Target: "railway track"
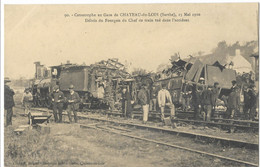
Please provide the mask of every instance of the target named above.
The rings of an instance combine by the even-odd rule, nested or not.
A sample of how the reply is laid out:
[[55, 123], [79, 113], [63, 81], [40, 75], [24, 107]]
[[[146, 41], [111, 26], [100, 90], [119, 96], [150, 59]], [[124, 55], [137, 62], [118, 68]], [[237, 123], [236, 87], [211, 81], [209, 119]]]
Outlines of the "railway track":
[[[253, 143], [241, 140], [238, 140], [216, 136], [203, 134], [191, 132], [187, 132], [182, 130], [153, 126], [145, 124], [133, 123], [122, 121], [115, 120], [103, 118], [95, 117], [87, 115], [84, 115], [84, 113], [78, 113], [78, 117], [81, 119], [93, 120], [95, 121], [111, 123], [111, 124], [129, 127], [133, 127], [137, 129], [146, 129], [150, 131], [156, 131], [174, 135], [192, 138], [196, 140], [200, 140], [209, 143], [213, 143], [224, 146], [231, 147], [245, 148], [254, 150], [258, 150], [259, 148], [259, 144], [257, 143]], [[53, 111], [43, 108], [33, 108], [32, 110], [36, 111], [45, 112], [49, 112], [51, 113]], [[65, 113], [62, 114], [66, 115]]]
[[[172, 121], [179, 122], [185, 122], [185, 123], [198, 125], [207, 126], [217, 127], [224, 130], [228, 130], [232, 128], [235, 128], [236, 130], [240, 130], [248, 132], [257, 132], [259, 128], [259, 123], [258, 121], [240, 120], [236, 120], [217, 118], [212, 118], [212, 121], [206, 121], [194, 120], [193, 117], [193, 112], [182, 112], [178, 111], [176, 114], [177, 118]], [[97, 110], [97, 114], [98, 113], [106, 115], [119, 116], [123, 116], [122, 112], [109, 111], [103, 110]], [[155, 118], [160, 119], [160, 115], [161, 116], [159, 112], [151, 111], [153, 112], [149, 112], [149, 118]], [[132, 115], [132, 118], [138, 117], [142, 117], [142, 113], [140, 112], [134, 111]], [[85, 112], [94, 112], [94, 110], [85, 110]], [[170, 116], [170, 113], [165, 113], [165, 116]]]
[[194, 153], [199, 154], [213, 158], [217, 158], [223, 161], [229, 161], [233, 163], [240, 164], [257, 167], [259, 165], [254, 163], [253, 163], [228, 157], [215, 154], [186, 147], [181, 146], [174, 144], [170, 144], [166, 142], [152, 139], [142, 137], [131, 134], [129, 129], [115, 127], [113, 126], [107, 126], [105, 125], [101, 126], [98, 124], [93, 125], [84, 124], [80, 124], [80, 127], [83, 128], [89, 128], [97, 130], [100, 130], [105, 132], [112, 133], [123, 136], [147, 142], [149, 142], [169, 147], [178, 149], [183, 150]]

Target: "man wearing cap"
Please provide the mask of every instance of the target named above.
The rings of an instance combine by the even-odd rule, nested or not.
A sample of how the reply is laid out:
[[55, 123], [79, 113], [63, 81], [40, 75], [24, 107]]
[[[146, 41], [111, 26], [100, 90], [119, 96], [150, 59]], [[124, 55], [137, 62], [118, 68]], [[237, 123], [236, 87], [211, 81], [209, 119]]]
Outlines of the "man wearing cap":
[[68, 110], [67, 110], [70, 123], [72, 123], [71, 112], [73, 112], [74, 116], [74, 120], [76, 124], [78, 120], [77, 114], [77, 110], [78, 112], [79, 106], [80, 98], [77, 92], [74, 91], [74, 86], [72, 85], [70, 85], [69, 89], [70, 93], [68, 94], [67, 99], [69, 104], [68, 105]]
[[249, 105], [249, 116], [250, 120], [255, 120], [256, 112], [257, 105], [258, 99], [258, 94], [256, 90], [256, 86], [255, 85], [251, 85], [249, 90], [248, 92], [250, 100]]
[[[59, 89], [59, 86], [57, 85], [56, 84], [53, 88], [53, 93], [52, 91], [51, 96], [53, 104], [53, 111], [55, 122], [59, 122], [61, 123], [62, 121], [63, 104], [64, 102], [64, 96], [63, 91], [62, 93]], [[58, 114], [57, 112], [58, 110]], [[59, 114], [59, 118], [58, 116]]]
[[215, 81], [214, 86], [212, 90], [212, 91], [213, 105], [212, 103], [213, 106], [211, 107], [213, 107], [211, 115], [211, 117], [213, 117], [215, 112], [216, 103], [220, 92], [219, 84], [220, 83], [216, 82]]
[[148, 91], [147, 86], [146, 84], [142, 84], [141, 89], [138, 94], [138, 98], [142, 106], [143, 112], [143, 123], [145, 124], [147, 122], [148, 118], [149, 111], [150, 95]]
[[205, 112], [206, 116], [205, 114], [206, 117], [202, 118], [205, 120], [203, 121], [209, 121], [211, 120], [211, 116], [212, 108], [214, 101], [213, 103], [214, 99], [213, 98], [212, 87], [208, 86], [208, 88], [204, 90], [203, 91], [201, 96], [202, 100], [202, 104], [204, 107], [204, 109], [206, 113]]
[[26, 88], [24, 93], [23, 94], [21, 102], [24, 107], [25, 107], [24, 110], [24, 114], [27, 115], [28, 115], [29, 111], [31, 107], [31, 102], [33, 101], [33, 97], [30, 91], [29, 92], [29, 88]]
[[12, 109], [15, 105], [13, 97], [15, 93], [14, 92], [10, 87], [9, 84], [11, 81], [8, 77], [4, 78], [4, 107], [7, 112], [6, 113], [6, 126], [12, 125], [12, 119], [13, 113], [13, 109]]
[[226, 117], [230, 119], [233, 119], [237, 110], [239, 109], [240, 102], [239, 93], [239, 89], [237, 85], [237, 83], [234, 79], [232, 82], [231, 92], [228, 97], [227, 102], [227, 110], [226, 115], [227, 113]]
[[166, 84], [162, 84], [162, 88], [158, 93], [158, 104], [161, 110], [161, 119], [163, 123], [164, 121], [164, 117], [165, 119], [164, 114], [165, 106], [168, 106], [171, 110], [171, 114], [170, 112], [171, 118], [174, 118], [175, 114], [175, 107], [173, 103], [172, 104], [172, 100], [171, 96], [169, 92], [166, 88]]

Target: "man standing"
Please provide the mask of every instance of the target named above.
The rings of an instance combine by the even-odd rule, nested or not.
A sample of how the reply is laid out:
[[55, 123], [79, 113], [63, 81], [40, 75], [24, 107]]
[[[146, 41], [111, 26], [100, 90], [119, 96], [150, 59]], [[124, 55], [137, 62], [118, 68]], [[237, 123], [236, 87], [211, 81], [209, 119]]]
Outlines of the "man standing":
[[165, 106], [168, 106], [170, 108], [171, 112], [170, 114], [171, 118], [174, 118], [175, 116], [175, 107], [173, 103], [172, 104], [172, 99], [170, 94], [168, 90], [166, 88], [166, 84], [162, 84], [162, 88], [158, 93], [158, 104], [160, 108], [161, 112], [161, 118], [162, 122], [164, 122], [164, 118], [165, 118], [164, 114]]
[[192, 100], [193, 100], [192, 102], [194, 110], [194, 119], [199, 119], [200, 112], [201, 100], [201, 95], [202, 89], [203, 89], [201, 85], [199, 85], [193, 84], [192, 91]]
[[256, 86], [255, 85], [251, 85], [249, 90], [248, 92], [250, 100], [249, 105], [249, 112], [250, 120], [255, 120], [256, 113], [257, 103], [258, 99], [257, 98]]
[[[53, 89], [53, 91], [51, 95], [52, 100], [53, 104], [53, 111], [55, 122], [60, 122], [61, 124], [62, 120], [63, 104], [64, 100], [64, 96], [63, 91], [62, 93], [59, 89], [59, 86], [57, 85], [55, 85]], [[58, 114], [57, 112], [58, 110]], [[59, 114], [59, 118], [58, 116]]]
[[249, 91], [250, 93], [248, 86], [244, 86], [243, 90], [244, 98], [244, 106], [243, 110], [245, 118], [245, 119], [249, 119], [249, 113], [250, 105], [251, 101], [250, 103], [250, 98]]
[[129, 90], [129, 86], [124, 86], [122, 92], [122, 109], [124, 116], [129, 117], [131, 117], [132, 113], [132, 109], [131, 98], [132, 100]]
[[70, 93], [67, 98], [69, 104], [68, 105], [68, 110], [67, 110], [70, 123], [72, 122], [71, 113], [73, 110], [74, 118], [75, 123], [77, 123], [78, 119], [77, 114], [77, 110], [78, 112], [79, 106], [80, 98], [77, 92], [74, 91], [74, 86], [72, 85], [70, 85], [69, 89]]
[[31, 107], [31, 104], [33, 100], [33, 97], [30, 91], [29, 92], [29, 88], [26, 88], [24, 94], [23, 92], [22, 101], [21, 99], [22, 104], [25, 108], [24, 109], [24, 114], [27, 115], [28, 115], [29, 111]]
[[11, 81], [8, 77], [4, 78], [4, 107], [7, 112], [6, 115], [6, 126], [12, 125], [12, 119], [13, 113], [13, 109], [12, 109], [15, 105], [13, 97], [15, 93], [14, 92], [9, 86], [9, 84]]
[[154, 85], [152, 88], [151, 97], [150, 106], [150, 110], [156, 111], [157, 100], [156, 93], [156, 88]]
[[143, 112], [143, 121], [144, 125], [146, 123], [148, 119], [149, 109], [150, 97], [149, 93], [147, 89], [147, 85], [146, 84], [142, 84], [141, 89], [138, 94], [138, 98], [142, 106]]
[[202, 100], [202, 104], [204, 107], [204, 109], [206, 113], [206, 117], [204, 117], [204, 121], [210, 121], [211, 119], [211, 115], [213, 103], [214, 103], [213, 94], [211, 88], [213, 87], [208, 86], [208, 88], [203, 91], [201, 96]]
[[212, 94], [213, 102], [212, 107], [213, 107], [211, 115], [212, 118], [214, 116], [216, 104], [220, 91], [219, 87], [219, 83], [217, 81], [216, 83], [215, 81], [214, 86], [212, 90]]
[[240, 101], [239, 94], [239, 89], [237, 85], [237, 83], [234, 79], [232, 82], [231, 92], [228, 97], [227, 102], [227, 118], [232, 119], [233, 119], [237, 110], [239, 110]]

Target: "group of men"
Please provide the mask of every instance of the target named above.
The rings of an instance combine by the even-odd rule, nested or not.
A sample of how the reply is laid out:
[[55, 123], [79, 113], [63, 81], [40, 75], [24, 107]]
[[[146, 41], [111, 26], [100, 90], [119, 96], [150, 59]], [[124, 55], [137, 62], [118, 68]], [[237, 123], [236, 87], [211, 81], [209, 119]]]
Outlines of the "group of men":
[[[205, 86], [202, 81], [202, 84], [195, 85], [194, 83], [191, 95], [193, 101], [192, 103], [194, 111], [194, 118], [199, 120], [201, 115], [204, 121], [210, 121], [214, 114], [216, 110], [217, 101], [219, 98], [220, 92], [221, 90], [218, 82], [215, 82], [213, 86]], [[143, 123], [147, 123], [149, 111], [153, 109], [156, 110], [157, 103], [161, 112], [161, 119], [163, 123], [165, 118], [164, 111], [166, 107], [170, 108], [171, 112], [170, 113], [171, 118], [175, 117], [175, 107], [173, 103], [171, 94], [166, 88], [168, 84], [161, 84], [161, 90], [156, 94], [154, 90], [152, 91], [148, 90], [148, 85], [142, 83], [141, 89], [138, 94], [138, 100], [142, 107], [143, 113]], [[237, 85], [237, 81], [233, 80], [232, 85], [230, 92], [227, 96], [220, 97], [224, 102], [227, 109], [225, 113], [224, 117], [228, 119], [233, 119], [237, 115], [240, 110], [241, 97], [240, 94], [240, 89]], [[253, 84], [249, 87], [244, 87], [244, 114], [246, 118], [253, 120], [255, 119], [257, 104], [257, 95], [256, 88]], [[129, 92], [124, 87], [123, 92], [125, 98], [124, 102], [131, 98]], [[126, 112], [132, 110], [131, 103], [124, 103], [123, 108]], [[153, 93], [152, 97], [149, 93]]]
[[61, 123], [62, 121], [62, 115], [65, 101], [66, 102], [68, 103], [67, 109], [68, 117], [71, 124], [72, 122], [72, 118], [71, 114], [73, 111], [74, 116], [74, 120], [76, 124], [78, 121], [77, 112], [79, 108], [80, 97], [79, 97], [78, 93], [74, 91], [74, 86], [72, 85], [70, 85], [69, 89], [69, 93], [65, 99], [64, 92], [60, 91], [58, 84], [53, 87], [53, 91], [50, 95], [53, 103], [53, 113], [55, 122], [57, 122]]
[[[157, 99], [158, 104], [160, 108], [161, 114], [161, 119], [164, 124], [165, 115], [164, 112], [165, 111], [165, 107], [167, 106], [169, 107], [171, 111], [170, 113], [170, 117], [173, 118], [175, 117], [175, 107], [172, 101], [172, 99], [170, 93], [166, 88], [167, 86], [166, 84], [162, 84], [162, 89], [158, 92]], [[148, 85], [144, 84], [142, 84], [141, 89], [138, 94], [138, 99], [142, 107], [143, 113], [143, 121], [144, 125], [146, 123], [148, 119], [149, 111], [150, 107], [149, 107], [151, 100], [150, 92], [148, 89]], [[154, 99], [153, 98], [152, 103], [154, 106], [155, 104]], [[156, 108], [155, 106], [154, 108]]]
[[[192, 94], [194, 109], [194, 117], [197, 118], [202, 113], [204, 121], [210, 121], [212, 116], [213, 116], [216, 108], [217, 99], [219, 98], [220, 90], [219, 83], [215, 82], [213, 87], [209, 86], [205, 89], [196, 89], [194, 84], [193, 94], [192, 92]], [[240, 89], [237, 85], [237, 83], [234, 79], [232, 82], [232, 86], [228, 95], [229, 96], [223, 96], [219, 99], [223, 100], [225, 105], [227, 109], [225, 113], [224, 117], [228, 119], [232, 119], [236, 116], [239, 115], [241, 103], [241, 95]], [[246, 85], [243, 92], [244, 96], [244, 114], [246, 119], [249, 119], [254, 120], [256, 112], [257, 104], [257, 94], [255, 85], [252, 85], [248, 88]]]
[[203, 88], [203, 85], [193, 85], [192, 94], [193, 103], [194, 111], [194, 118], [197, 119], [199, 118], [199, 115], [203, 115], [203, 119], [206, 121], [210, 121], [212, 116], [214, 115], [216, 104], [220, 92], [219, 83], [217, 82], [215, 82], [213, 87], [211, 86], [206, 87], [208, 88]]
[[[52, 100], [53, 106], [53, 113], [55, 122], [62, 122], [62, 116], [64, 104], [65, 102], [68, 104], [67, 109], [68, 116], [70, 123], [72, 122], [72, 118], [71, 113], [73, 112], [74, 116], [74, 120], [77, 124], [78, 121], [77, 112], [79, 108], [80, 97], [79, 97], [78, 93], [74, 91], [74, 86], [70, 84], [69, 90], [69, 94], [65, 97], [63, 92], [59, 90], [59, 87], [60, 86], [56, 85], [53, 87], [53, 91], [50, 96]], [[15, 95], [14, 91], [10, 88], [10, 84], [11, 80], [8, 77], [4, 78], [4, 107], [6, 111], [6, 126], [12, 125], [13, 108], [15, 105], [13, 96]], [[21, 102], [24, 107], [24, 114], [27, 115], [29, 113], [32, 101], [33, 101], [33, 97], [29, 89], [27, 88], [26, 88], [22, 96], [22, 98]]]

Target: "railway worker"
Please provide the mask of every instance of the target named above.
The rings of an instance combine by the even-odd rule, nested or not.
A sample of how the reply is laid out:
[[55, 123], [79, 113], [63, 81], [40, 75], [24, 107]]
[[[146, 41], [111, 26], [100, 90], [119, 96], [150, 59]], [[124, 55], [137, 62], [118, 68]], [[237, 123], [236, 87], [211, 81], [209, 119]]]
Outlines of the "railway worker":
[[24, 114], [27, 115], [28, 115], [29, 111], [31, 107], [31, 104], [33, 100], [33, 97], [29, 89], [30, 88], [26, 88], [24, 93], [23, 94], [21, 102], [24, 107], [25, 107], [24, 110]]
[[132, 114], [132, 110], [131, 97], [129, 90], [129, 87], [127, 86], [123, 86], [122, 95], [122, 110], [123, 114], [127, 117], [131, 117]]
[[226, 117], [229, 119], [233, 119], [236, 113], [239, 109], [240, 101], [239, 93], [239, 89], [237, 85], [237, 83], [234, 79], [232, 82], [231, 92], [228, 97], [227, 102], [227, 106]]
[[161, 112], [161, 120], [164, 124], [165, 115], [164, 117], [165, 106], [168, 106], [170, 109], [171, 110], [170, 113], [171, 118], [174, 118], [175, 116], [175, 107], [173, 103], [172, 104], [172, 99], [170, 93], [166, 88], [166, 84], [162, 84], [162, 88], [158, 93], [158, 104], [160, 108]]
[[4, 78], [4, 107], [6, 111], [6, 126], [12, 125], [13, 108], [15, 105], [13, 97], [15, 93], [14, 92], [10, 87], [9, 85], [11, 81], [8, 77]]
[[69, 104], [68, 105], [68, 110], [67, 110], [70, 123], [72, 123], [71, 112], [73, 112], [74, 116], [74, 120], [76, 124], [78, 121], [77, 112], [79, 108], [80, 97], [79, 97], [78, 93], [74, 91], [74, 86], [72, 85], [70, 85], [69, 90], [70, 93], [68, 94], [67, 99]]
[[53, 93], [52, 91], [51, 96], [53, 104], [53, 111], [55, 122], [59, 122], [61, 123], [62, 121], [63, 104], [64, 102], [64, 96], [63, 91], [62, 93], [59, 89], [59, 86], [57, 85], [56, 84], [53, 88]]
[[245, 118], [245, 119], [249, 119], [249, 116], [250, 102], [249, 90], [248, 86], [244, 86], [243, 90], [244, 98], [244, 103], [243, 110]]
[[220, 83], [216, 82], [215, 81], [214, 86], [212, 90], [213, 102], [212, 106], [213, 104], [212, 108], [213, 106], [212, 110], [211, 117], [213, 117], [215, 112], [216, 103], [220, 92], [219, 84]]
[[256, 87], [255, 85], [251, 85], [249, 90], [248, 92], [250, 100], [249, 105], [249, 112], [250, 120], [255, 120], [256, 112], [258, 98], [257, 97], [258, 93], [256, 91]]
[[204, 120], [205, 121], [209, 121], [211, 120], [211, 116], [212, 108], [214, 102], [213, 102], [214, 100], [212, 91], [212, 87], [208, 86], [208, 88], [202, 91], [201, 99], [202, 101], [202, 105], [205, 107], [203, 107], [205, 111], [204, 110], [205, 114], [203, 118]]
[[140, 90], [138, 94], [138, 98], [142, 106], [143, 112], [143, 123], [146, 124], [148, 119], [149, 110], [150, 96], [148, 89], [148, 86], [147, 85], [143, 83]]
[[199, 85], [193, 84], [192, 91], [192, 102], [194, 110], [194, 119], [199, 119], [200, 112], [201, 98], [202, 87], [201, 90]]
[[157, 99], [156, 87], [154, 86], [153, 85], [151, 95], [150, 108], [151, 112], [152, 110], [156, 111]]

